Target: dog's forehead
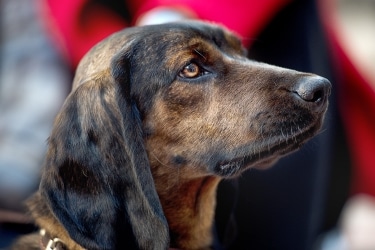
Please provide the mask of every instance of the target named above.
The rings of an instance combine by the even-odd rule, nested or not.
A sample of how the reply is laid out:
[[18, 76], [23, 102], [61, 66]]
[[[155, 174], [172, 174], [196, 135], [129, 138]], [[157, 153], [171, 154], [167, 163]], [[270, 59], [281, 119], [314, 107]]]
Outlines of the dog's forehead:
[[[151, 26], [147, 27], [143, 33], [144, 38], [156, 36], [154, 37], [161, 37], [165, 38], [158, 41], [162, 42], [166, 42], [173, 47], [176, 43], [180, 45], [184, 44], [188, 45], [190, 41], [195, 39], [197, 41], [199, 40], [212, 42], [221, 48], [229, 48], [241, 52], [243, 51], [242, 43], [238, 36], [237, 36], [225, 28], [221, 26], [216, 24], [208, 23], [197, 21], [184, 21], [180, 22], [177, 22]], [[157, 40], [153, 41], [157, 43]]]

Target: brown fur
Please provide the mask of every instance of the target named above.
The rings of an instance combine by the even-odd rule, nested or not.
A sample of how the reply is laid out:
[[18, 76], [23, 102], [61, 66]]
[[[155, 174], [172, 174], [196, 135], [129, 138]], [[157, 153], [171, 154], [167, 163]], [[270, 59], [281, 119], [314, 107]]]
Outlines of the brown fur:
[[76, 74], [73, 89], [56, 120], [49, 142], [49, 147], [39, 192], [32, 199], [30, 207], [37, 224], [54, 237], [61, 238], [69, 249], [164, 249], [170, 247], [185, 249], [209, 249], [213, 240], [211, 232], [214, 215], [216, 190], [220, 179], [234, 177], [251, 167], [266, 168], [284, 155], [297, 149], [319, 131], [327, 107], [330, 84], [326, 79], [314, 75], [281, 68], [248, 60], [239, 40], [231, 33], [217, 26], [195, 22], [189, 22], [132, 28], [115, 34], [91, 50], [81, 62]]

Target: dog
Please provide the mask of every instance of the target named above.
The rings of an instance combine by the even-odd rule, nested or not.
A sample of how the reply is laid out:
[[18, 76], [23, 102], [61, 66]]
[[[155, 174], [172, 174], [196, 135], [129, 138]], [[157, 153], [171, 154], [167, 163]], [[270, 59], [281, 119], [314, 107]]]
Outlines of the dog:
[[[53, 129], [48, 141], [48, 148], [39, 190], [28, 203], [31, 213], [43, 234], [31, 236], [35, 241], [35, 249], [169, 249], [210, 249], [213, 241], [212, 231], [217, 184], [224, 178], [233, 178], [250, 168], [267, 169], [281, 157], [298, 149], [308, 140], [320, 131], [327, 108], [331, 85], [328, 80], [316, 75], [273, 66], [248, 59], [239, 38], [219, 25], [193, 21], [129, 28], [112, 35], [94, 47], [82, 60], [77, 68], [72, 90], [56, 118]], [[20, 249], [27, 249], [25, 241], [17, 243]]]

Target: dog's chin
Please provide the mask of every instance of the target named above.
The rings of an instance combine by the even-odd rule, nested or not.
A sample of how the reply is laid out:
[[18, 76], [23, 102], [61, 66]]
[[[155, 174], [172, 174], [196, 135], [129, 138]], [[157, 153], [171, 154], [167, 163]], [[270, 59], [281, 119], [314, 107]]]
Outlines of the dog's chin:
[[219, 162], [215, 167], [215, 174], [220, 176], [224, 178], [230, 178], [238, 176], [246, 170], [250, 168], [261, 169], [268, 169], [278, 161], [281, 157], [287, 153], [279, 155], [275, 152], [274, 154], [267, 157], [262, 157], [258, 155], [257, 156], [251, 155], [233, 159], [228, 161]]
[[222, 162], [217, 164], [215, 168], [215, 174], [220, 176], [224, 178], [230, 178], [239, 176], [242, 173], [246, 170], [250, 168], [261, 169], [265, 169], [269, 168], [278, 161], [281, 157], [282, 156], [274, 156], [263, 159], [259, 159], [256, 161], [250, 161], [251, 156], [244, 156], [246, 157], [234, 159], [227, 162]]
[[[231, 159], [218, 162], [214, 168], [215, 174], [225, 178], [236, 177], [249, 168], [262, 169], [268, 169], [278, 161], [282, 157], [298, 150], [311, 138], [316, 134], [320, 127], [320, 126], [314, 126], [298, 134], [287, 137], [277, 136], [268, 140], [256, 143], [257, 146], [252, 145], [249, 152], [256, 152], [251, 154], [233, 158]], [[253, 149], [257, 147], [257, 151]]]

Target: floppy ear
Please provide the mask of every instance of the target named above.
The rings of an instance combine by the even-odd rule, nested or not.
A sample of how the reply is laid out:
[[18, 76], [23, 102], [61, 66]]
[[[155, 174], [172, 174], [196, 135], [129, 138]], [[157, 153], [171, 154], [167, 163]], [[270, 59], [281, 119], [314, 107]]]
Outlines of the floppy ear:
[[127, 50], [112, 60], [111, 69], [102, 72], [76, 88], [68, 97], [55, 122], [53, 131], [50, 137], [46, 163], [41, 182], [40, 190], [54, 214], [66, 229], [72, 239], [87, 249], [167, 249], [169, 245], [169, 235], [167, 222], [155, 189], [146, 152], [143, 143], [141, 123], [137, 108], [130, 98], [129, 61]]

